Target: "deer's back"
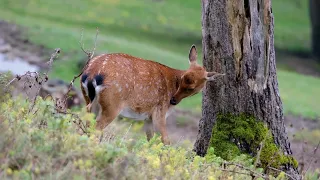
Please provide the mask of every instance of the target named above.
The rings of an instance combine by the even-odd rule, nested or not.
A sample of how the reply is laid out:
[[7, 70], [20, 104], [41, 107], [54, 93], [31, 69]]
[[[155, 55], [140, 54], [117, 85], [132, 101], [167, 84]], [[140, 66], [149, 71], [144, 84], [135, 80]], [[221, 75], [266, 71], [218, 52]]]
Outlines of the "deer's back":
[[91, 60], [87, 68], [84, 72], [84, 74], [88, 74], [88, 77], [92, 79], [98, 74], [102, 76], [103, 78], [102, 86], [104, 87], [99, 96], [106, 98], [112, 103], [121, 102], [123, 107], [124, 108], [128, 108], [135, 112], [149, 112], [157, 106], [161, 106], [163, 102], [169, 102], [169, 95], [167, 92], [167, 83], [165, 75], [166, 66], [160, 64], [152, 61], [145, 60], [125, 54], [114, 53], [116, 54], [104, 54], [96, 57]]

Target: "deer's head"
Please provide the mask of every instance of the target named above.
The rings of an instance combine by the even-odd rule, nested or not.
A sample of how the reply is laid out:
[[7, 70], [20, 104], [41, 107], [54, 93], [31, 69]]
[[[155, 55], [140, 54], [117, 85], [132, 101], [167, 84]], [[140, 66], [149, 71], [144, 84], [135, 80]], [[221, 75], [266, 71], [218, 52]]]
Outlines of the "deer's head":
[[181, 78], [181, 82], [179, 83], [179, 87], [177, 91], [173, 96], [170, 101], [171, 106], [172, 105], [177, 105], [182, 99], [193, 95], [198, 93], [202, 90], [205, 85], [206, 82], [214, 80], [217, 76], [220, 76], [225, 75], [215, 72], [207, 72], [204, 67], [200, 66], [197, 62], [197, 53], [195, 45], [192, 45], [192, 46], [189, 53], [189, 61], [190, 65], [189, 69], [185, 71]]

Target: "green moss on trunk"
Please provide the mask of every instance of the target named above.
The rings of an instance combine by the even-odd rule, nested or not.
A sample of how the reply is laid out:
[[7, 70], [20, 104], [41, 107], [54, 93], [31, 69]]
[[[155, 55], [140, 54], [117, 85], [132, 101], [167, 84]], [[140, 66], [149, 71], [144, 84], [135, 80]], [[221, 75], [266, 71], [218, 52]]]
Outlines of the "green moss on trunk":
[[287, 164], [291, 164], [295, 167], [297, 167], [298, 163], [293, 157], [288, 155], [284, 155], [278, 146], [274, 143], [274, 139], [267, 126], [262, 122], [257, 120], [252, 116], [247, 115], [243, 114], [238, 115], [224, 114], [225, 115], [219, 114], [217, 117], [216, 123], [213, 129], [209, 147], [214, 147], [215, 151], [215, 154], [227, 160], [230, 160], [239, 155], [243, 153], [248, 154], [255, 158], [260, 148], [261, 144], [263, 145], [261, 151], [259, 161], [260, 159], [260, 166], [263, 168], [270, 167], [279, 168], [279, 167]]

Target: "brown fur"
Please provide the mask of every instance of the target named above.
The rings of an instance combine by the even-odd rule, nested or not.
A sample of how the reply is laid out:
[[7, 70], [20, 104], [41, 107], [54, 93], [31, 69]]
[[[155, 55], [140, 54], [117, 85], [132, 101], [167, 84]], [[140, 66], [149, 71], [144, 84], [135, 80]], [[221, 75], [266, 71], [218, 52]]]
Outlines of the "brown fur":
[[[145, 121], [145, 130], [149, 141], [153, 134], [154, 130], [160, 133], [165, 144], [169, 144], [169, 141], [166, 129], [166, 114], [173, 105], [170, 104], [170, 99], [175, 98], [178, 104], [184, 98], [199, 92], [204, 86], [206, 81], [210, 78], [204, 68], [198, 65], [196, 61], [196, 51], [195, 46], [192, 46], [189, 56], [190, 64], [190, 68], [186, 71], [174, 69], [153, 61], [146, 60], [126, 54], [115, 53], [111, 54], [103, 54], [92, 59], [83, 74], [87, 74], [89, 79], [92, 79], [95, 75], [99, 74], [103, 76], [103, 89], [96, 95], [100, 108], [97, 118], [97, 128], [101, 130], [114, 120], [124, 107], [128, 107], [137, 113], [146, 113], [148, 117]], [[82, 91], [87, 104], [88, 112], [92, 109], [92, 103], [86, 93], [84, 88], [81, 83]]]

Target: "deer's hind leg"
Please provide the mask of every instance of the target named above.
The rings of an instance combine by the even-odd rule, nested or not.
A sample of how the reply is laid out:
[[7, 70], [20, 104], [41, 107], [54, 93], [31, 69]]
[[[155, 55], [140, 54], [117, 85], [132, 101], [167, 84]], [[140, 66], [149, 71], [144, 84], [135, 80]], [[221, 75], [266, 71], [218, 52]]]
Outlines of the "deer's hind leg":
[[121, 103], [111, 100], [113, 99], [105, 96], [102, 97], [98, 99], [98, 101], [99, 111], [96, 120], [97, 118], [97, 122], [96, 127], [98, 130], [102, 130], [112, 122], [119, 114], [122, 108], [122, 107]]

